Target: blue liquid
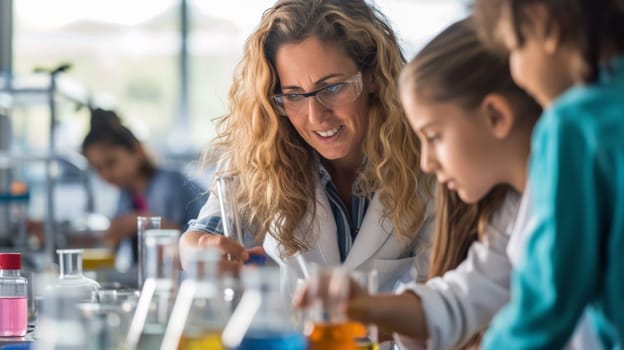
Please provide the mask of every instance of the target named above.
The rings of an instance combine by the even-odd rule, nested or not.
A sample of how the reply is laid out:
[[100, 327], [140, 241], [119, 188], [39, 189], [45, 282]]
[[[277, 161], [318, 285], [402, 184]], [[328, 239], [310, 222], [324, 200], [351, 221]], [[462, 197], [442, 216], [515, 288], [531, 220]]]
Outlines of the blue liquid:
[[251, 265], [264, 266], [266, 262], [266, 256], [260, 255], [250, 254], [249, 260], [245, 261], [245, 265]]
[[250, 331], [244, 338], [241, 344], [236, 350], [307, 350], [307, 340], [302, 334], [294, 332], [281, 332], [259, 331]]

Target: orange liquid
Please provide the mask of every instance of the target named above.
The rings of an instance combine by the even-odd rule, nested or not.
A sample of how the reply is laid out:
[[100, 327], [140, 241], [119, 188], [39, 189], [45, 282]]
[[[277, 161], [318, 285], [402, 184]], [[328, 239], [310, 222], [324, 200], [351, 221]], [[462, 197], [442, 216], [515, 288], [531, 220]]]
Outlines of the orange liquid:
[[342, 323], [340, 324], [315, 324], [311, 333], [308, 338], [309, 344], [309, 350], [359, 350], [354, 338], [354, 332], [360, 328], [354, 326], [359, 324], [352, 323]]
[[349, 325], [352, 329], [353, 337], [355, 338], [359, 338], [366, 337], [367, 333], [367, 329], [363, 324], [356, 322], [348, 322], [347, 325]]

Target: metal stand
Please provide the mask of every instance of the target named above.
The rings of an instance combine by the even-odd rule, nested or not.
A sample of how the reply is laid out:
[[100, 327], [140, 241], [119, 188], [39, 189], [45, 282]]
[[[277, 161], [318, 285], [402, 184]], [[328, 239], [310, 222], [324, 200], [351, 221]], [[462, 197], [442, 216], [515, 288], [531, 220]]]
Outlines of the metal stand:
[[[83, 181], [87, 198], [87, 212], [93, 212], [94, 204], [92, 189], [88, 180], [87, 163], [84, 159], [76, 162], [76, 156], [68, 157], [59, 153], [56, 148], [57, 105], [59, 100], [62, 99], [78, 106], [88, 105], [89, 101], [88, 94], [85, 89], [72, 84], [61, 74], [68, 69], [70, 65], [62, 65], [37, 76], [36, 80], [19, 79], [7, 74], [0, 78], [0, 96], [5, 96], [10, 103], [5, 114], [8, 127], [3, 127], [0, 136], [0, 186], [0, 191], [10, 187], [13, 171], [19, 162], [41, 161], [45, 163], [45, 197], [46, 212], [44, 222], [45, 241], [43, 250], [48, 261], [54, 261], [56, 248], [61, 237], [55, 218], [55, 204], [54, 200], [55, 184], [54, 166], [61, 161], [77, 167], [84, 174]], [[11, 138], [10, 117], [12, 108], [16, 105], [36, 105], [42, 103], [48, 104], [50, 122], [48, 150], [44, 155], [29, 154], [25, 155], [14, 154], [11, 149]], [[0, 236], [11, 229], [0, 216]], [[3, 158], [5, 166], [1, 167]], [[44, 70], [38, 70], [39, 74]]]

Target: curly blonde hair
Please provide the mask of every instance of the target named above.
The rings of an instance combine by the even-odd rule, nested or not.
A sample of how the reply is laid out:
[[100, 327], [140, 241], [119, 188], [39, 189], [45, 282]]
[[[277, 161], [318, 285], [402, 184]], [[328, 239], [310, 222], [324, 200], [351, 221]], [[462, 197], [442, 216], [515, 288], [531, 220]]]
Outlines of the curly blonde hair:
[[[394, 34], [382, 14], [361, 0], [281, 0], [264, 12], [257, 30], [247, 39], [243, 57], [237, 66], [229, 95], [229, 111], [219, 122], [215, 149], [226, 150], [229, 161], [226, 171], [238, 175], [240, 180], [238, 199], [243, 220], [260, 243], [267, 232], [279, 242], [282, 256], [289, 256], [300, 250], [304, 251], [309, 248], [309, 235], [305, 234], [303, 239], [298, 239], [294, 232], [308, 213], [316, 214], [315, 188], [319, 175], [315, 152], [300, 136], [287, 118], [280, 116], [272, 104], [271, 95], [279, 91], [280, 86], [275, 67], [275, 53], [281, 44], [300, 42], [309, 37], [315, 36], [324, 42], [336, 43], [343, 47], [362, 72], [370, 72], [377, 90], [370, 98], [369, 127], [362, 146], [367, 162], [358, 174], [358, 183], [363, 195], [377, 193], [384, 208], [383, 219], [389, 218], [398, 234], [411, 239], [423, 221], [428, 193], [420, 183], [426, 179], [419, 170], [419, 142], [408, 126], [399, 102], [396, 80], [405, 62]], [[312, 231], [309, 222], [305, 232]]]

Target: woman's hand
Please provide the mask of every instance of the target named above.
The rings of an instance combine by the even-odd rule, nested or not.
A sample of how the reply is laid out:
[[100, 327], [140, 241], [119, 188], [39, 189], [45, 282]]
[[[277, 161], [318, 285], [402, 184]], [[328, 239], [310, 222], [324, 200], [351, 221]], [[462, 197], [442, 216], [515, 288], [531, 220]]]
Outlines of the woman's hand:
[[248, 255], [249, 253], [249, 260], [246, 260], [245, 263], [249, 264], [264, 265], [266, 258], [266, 253], [262, 246], [258, 246], [247, 249]]
[[238, 273], [243, 263], [250, 258], [250, 253], [255, 254], [259, 254], [265, 252], [259, 247], [251, 248], [249, 252], [238, 242], [221, 235], [217, 234], [208, 233], [200, 231], [190, 231], [183, 234], [180, 240], [181, 258], [183, 268], [187, 267], [184, 257], [186, 249], [206, 247], [210, 247], [218, 249], [223, 255], [219, 265], [220, 272], [227, 272]]

